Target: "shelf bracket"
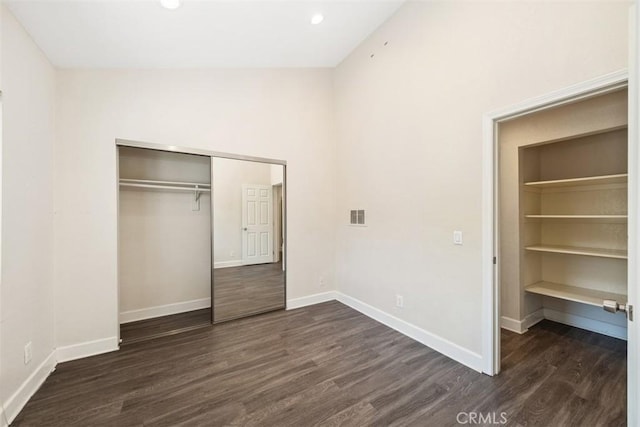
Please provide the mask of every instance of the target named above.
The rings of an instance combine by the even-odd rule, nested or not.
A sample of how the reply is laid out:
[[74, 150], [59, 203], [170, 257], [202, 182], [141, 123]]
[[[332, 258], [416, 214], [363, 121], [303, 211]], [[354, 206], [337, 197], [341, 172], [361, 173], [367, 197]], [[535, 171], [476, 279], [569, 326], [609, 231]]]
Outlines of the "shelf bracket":
[[614, 300], [603, 300], [603, 309], [608, 312], [612, 313], [623, 312], [625, 313], [628, 320], [633, 321], [633, 306], [629, 304], [620, 304]]
[[195, 184], [194, 193], [194, 197], [192, 205], [192, 211], [199, 211], [200, 209], [200, 197], [201, 193], [199, 190], [199, 186]]

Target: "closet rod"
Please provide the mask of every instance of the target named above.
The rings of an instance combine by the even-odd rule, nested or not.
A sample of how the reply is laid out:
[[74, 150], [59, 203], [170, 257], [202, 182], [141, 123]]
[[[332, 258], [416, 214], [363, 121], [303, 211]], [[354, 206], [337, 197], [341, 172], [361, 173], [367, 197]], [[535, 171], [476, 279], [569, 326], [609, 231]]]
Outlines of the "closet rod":
[[203, 188], [210, 188], [210, 184], [208, 183], [189, 182], [167, 181], [150, 180], [121, 178], [119, 182], [120, 184], [124, 183], [145, 184], [155, 185], [182, 186], [197, 186]]
[[191, 191], [205, 192], [209, 192], [212, 190], [209, 188], [202, 188], [198, 186], [200, 185], [195, 185], [191, 187], [179, 186], [162, 185], [144, 184], [134, 183], [120, 182], [119, 186], [130, 187], [143, 188], [160, 189], [164, 189], [182, 191], [186, 191], [193, 192]]

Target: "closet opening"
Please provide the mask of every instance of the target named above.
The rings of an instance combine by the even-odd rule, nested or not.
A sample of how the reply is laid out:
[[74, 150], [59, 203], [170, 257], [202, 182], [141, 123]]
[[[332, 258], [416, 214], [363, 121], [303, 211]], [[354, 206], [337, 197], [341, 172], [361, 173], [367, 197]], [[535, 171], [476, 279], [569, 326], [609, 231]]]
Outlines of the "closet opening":
[[119, 308], [120, 338], [123, 345], [210, 326], [212, 322], [211, 293], [211, 158], [206, 156], [121, 146], [118, 150], [119, 180], [119, 240]]
[[118, 277], [120, 342], [124, 345], [206, 327], [219, 323], [286, 308], [286, 165], [285, 161], [129, 141], [117, 140], [118, 207]]
[[[528, 371], [532, 381], [540, 381], [543, 387], [562, 388], [565, 393], [589, 399], [589, 381], [596, 381], [604, 368], [610, 381], [606, 402], [611, 416], [625, 416], [627, 389], [627, 315], [620, 308], [627, 304], [628, 178], [627, 86], [497, 122], [497, 249], [500, 308], [500, 362], [503, 369]], [[566, 378], [561, 387], [557, 382], [558, 378]]]

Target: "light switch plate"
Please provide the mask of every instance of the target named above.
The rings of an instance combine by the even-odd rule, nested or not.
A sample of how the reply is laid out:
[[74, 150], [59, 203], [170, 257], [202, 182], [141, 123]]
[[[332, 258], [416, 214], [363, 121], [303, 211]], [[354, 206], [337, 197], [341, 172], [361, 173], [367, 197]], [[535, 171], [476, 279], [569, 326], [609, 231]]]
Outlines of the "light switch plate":
[[32, 342], [28, 342], [24, 347], [24, 364], [26, 365], [30, 363], [32, 359], [33, 355], [33, 349]]
[[462, 231], [454, 231], [453, 234], [453, 243], [457, 245], [462, 245], [463, 243], [463, 235]]

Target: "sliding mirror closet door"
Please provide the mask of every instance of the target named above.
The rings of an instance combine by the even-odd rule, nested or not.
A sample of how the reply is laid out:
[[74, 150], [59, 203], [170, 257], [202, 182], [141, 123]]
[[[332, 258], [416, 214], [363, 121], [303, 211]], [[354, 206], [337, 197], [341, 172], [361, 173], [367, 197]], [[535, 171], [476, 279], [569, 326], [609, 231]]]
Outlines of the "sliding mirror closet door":
[[285, 308], [284, 223], [284, 166], [272, 164], [213, 157], [212, 161], [214, 225], [214, 267], [213, 295], [214, 323]]
[[211, 238], [210, 157], [120, 146], [119, 151], [119, 314], [123, 344], [211, 325]]

